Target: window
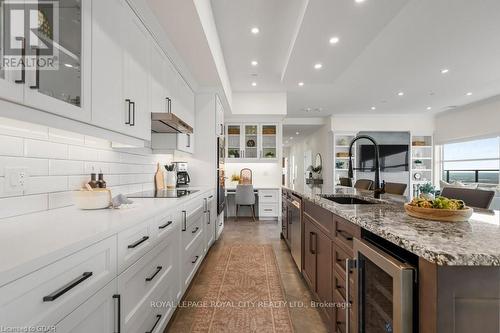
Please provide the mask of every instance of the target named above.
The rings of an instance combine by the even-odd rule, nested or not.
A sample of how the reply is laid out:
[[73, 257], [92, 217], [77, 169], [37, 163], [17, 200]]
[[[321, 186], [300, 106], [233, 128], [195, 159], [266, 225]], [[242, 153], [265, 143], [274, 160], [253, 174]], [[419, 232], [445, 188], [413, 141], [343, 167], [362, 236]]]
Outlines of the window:
[[494, 184], [499, 184], [500, 154], [500, 137], [491, 138], [457, 143], [447, 144], [443, 145], [443, 163], [442, 168], [443, 172], [442, 179], [448, 182], [459, 181], [469, 183]]

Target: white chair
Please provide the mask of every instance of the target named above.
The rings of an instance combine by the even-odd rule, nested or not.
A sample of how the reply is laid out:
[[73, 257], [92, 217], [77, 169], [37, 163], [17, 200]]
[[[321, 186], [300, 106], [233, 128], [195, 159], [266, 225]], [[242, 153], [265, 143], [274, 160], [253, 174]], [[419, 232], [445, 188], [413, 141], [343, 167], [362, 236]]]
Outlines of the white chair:
[[238, 218], [239, 206], [248, 206], [251, 208], [252, 212], [253, 221], [255, 221], [255, 197], [253, 185], [237, 185], [236, 190], [235, 196], [236, 214], [236, 221]]

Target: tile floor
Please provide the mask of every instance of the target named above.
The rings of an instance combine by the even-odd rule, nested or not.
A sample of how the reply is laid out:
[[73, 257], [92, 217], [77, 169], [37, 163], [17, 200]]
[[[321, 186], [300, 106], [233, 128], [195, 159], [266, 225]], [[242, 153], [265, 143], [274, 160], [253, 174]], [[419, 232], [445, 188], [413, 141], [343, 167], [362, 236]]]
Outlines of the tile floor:
[[[233, 243], [249, 243], [272, 244], [278, 263], [287, 301], [291, 304], [303, 304], [307, 307], [290, 307], [290, 315], [295, 332], [313, 332], [318, 333], [327, 332], [327, 328], [322, 319], [317, 309], [309, 307], [312, 297], [304, 281], [296, 267], [285, 243], [279, 237], [280, 228], [276, 221], [260, 221], [254, 222], [249, 219], [241, 218], [237, 221], [231, 220], [227, 221], [222, 236], [210, 250], [191, 285], [185, 297], [185, 301], [197, 301], [203, 297], [208, 282], [211, 276], [210, 272], [219, 255], [222, 248], [226, 245]], [[165, 332], [176, 333], [190, 332], [192, 321], [193, 308], [186, 307], [178, 310], [172, 318], [169, 326]]]

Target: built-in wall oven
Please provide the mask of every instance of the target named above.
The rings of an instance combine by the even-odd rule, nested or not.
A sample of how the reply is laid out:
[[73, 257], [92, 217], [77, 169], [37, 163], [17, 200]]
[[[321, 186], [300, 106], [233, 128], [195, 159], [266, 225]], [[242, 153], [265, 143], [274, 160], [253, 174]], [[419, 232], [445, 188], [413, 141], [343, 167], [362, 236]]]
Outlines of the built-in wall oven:
[[[355, 260], [346, 260], [347, 275], [350, 269], [355, 269], [355, 290], [351, 291], [347, 288], [346, 293], [354, 292], [355, 312], [358, 320], [354, 321], [355, 328], [348, 328], [347, 332], [384, 333], [401, 333], [418, 332], [418, 289], [416, 277], [417, 273], [418, 257], [370, 233], [369, 238], [364, 236], [362, 240], [354, 239], [354, 248]], [[346, 311], [346, 322], [350, 325], [352, 321], [350, 317], [350, 311]]]

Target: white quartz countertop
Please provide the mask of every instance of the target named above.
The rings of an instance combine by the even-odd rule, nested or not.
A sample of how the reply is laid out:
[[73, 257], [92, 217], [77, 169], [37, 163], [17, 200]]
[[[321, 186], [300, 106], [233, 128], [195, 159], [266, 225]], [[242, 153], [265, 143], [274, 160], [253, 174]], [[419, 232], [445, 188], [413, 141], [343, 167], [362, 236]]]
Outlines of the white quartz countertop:
[[179, 198], [160, 198], [156, 199], [148, 198], [133, 198], [134, 203], [117, 209], [87, 210], [80, 210], [74, 206], [35, 213], [0, 220], [0, 286], [5, 284], [90, 245], [140, 223], [153, 218], [158, 217], [200, 195], [211, 189], [207, 187], [189, 188], [198, 191], [190, 195]]
[[[280, 190], [281, 188], [281, 186], [259, 185], [253, 185], [254, 189], [257, 190]], [[230, 185], [224, 189], [234, 191], [236, 190], [236, 186]]]

